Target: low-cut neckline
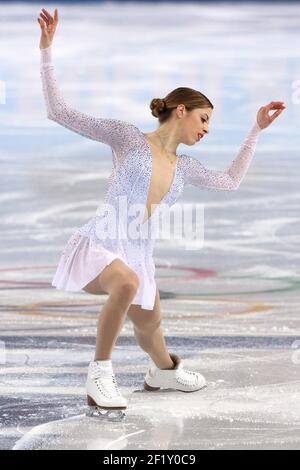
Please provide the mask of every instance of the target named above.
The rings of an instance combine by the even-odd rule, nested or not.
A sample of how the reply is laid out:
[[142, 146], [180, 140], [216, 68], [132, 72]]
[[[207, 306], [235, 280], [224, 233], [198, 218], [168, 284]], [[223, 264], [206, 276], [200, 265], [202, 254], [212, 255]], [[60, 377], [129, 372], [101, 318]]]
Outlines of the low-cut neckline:
[[[150, 174], [148, 183], [146, 191], [145, 208], [146, 210], [147, 206], [148, 196], [153, 173], [153, 156], [151, 150], [150, 144], [147, 138], [144, 133], [140, 131], [140, 133], [143, 139], [147, 149], [150, 165]], [[173, 177], [170, 184], [169, 188], [165, 194], [159, 202], [160, 203], [156, 203], [156, 206], [160, 205], [166, 198], [171, 191], [173, 187], [175, 180], [177, 176], [178, 163], [180, 158], [183, 155], [177, 155], [177, 157], [174, 171], [173, 172]], [[157, 208], [155, 208], [152, 213], [142, 224], [143, 225], [151, 219], [156, 209]], [[145, 212], [144, 210], [143, 218], [144, 218]]]

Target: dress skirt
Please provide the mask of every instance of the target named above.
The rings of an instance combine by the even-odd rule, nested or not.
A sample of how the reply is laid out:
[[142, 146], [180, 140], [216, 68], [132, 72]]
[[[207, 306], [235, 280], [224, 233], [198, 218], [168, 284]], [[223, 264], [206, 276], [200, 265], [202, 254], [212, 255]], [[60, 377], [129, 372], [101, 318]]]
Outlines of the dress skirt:
[[124, 261], [124, 259], [121, 255], [110, 252], [100, 245], [91, 244], [91, 238], [82, 236], [79, 232], [75, 232], [68, 241], [60, 257], [56, 272], [52, 281], [52, 285], [58, 289], [68, 291], [81, 291], [90, 282], [97, 277], [102, 270], [114, 260], [118, 258]]
[[[52, 286], [60, 290], [75, 292], [81, 291], [84, 292], [83, 288], [100, 274], [106, 266], [116, 259], [120, 259], [130, 267], [130, 265], [121, 253], [115, 253], [106, 249], [103, 245], [92, 242], [91, 238], [83, 235], [76, 231], [69, 239], [60, 257], [56, 271], [52, 281]], [[155, 300], [156, 290], [156, 283], [154, 277], [155, 267], [153, 261], [147, 270], [144, 266], [140, 269], [135, 269], [140, 281], [140, 286], [131, 304], [138, 304], [144, 309], [153, 309]]]

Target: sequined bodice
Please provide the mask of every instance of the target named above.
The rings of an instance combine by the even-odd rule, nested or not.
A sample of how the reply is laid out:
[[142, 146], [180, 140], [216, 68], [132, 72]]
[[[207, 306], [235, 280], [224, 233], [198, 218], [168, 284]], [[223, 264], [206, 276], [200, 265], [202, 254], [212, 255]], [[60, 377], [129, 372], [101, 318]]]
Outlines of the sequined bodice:
[[[144, 208], [140, 222], [141, 228], [151, 220], [156, 209], [150, 206], [158, 201], [151, 201], [151, 194], [159, 194], [150, 187], [153, 168], [153, 163], [150, 145], [146, 137], [135, 125], [118, 119], [94, 117], [76, 110], [66, 104], [60, 92], [54, 73], [54, 67], [52, 61], [52, 46], [45, 49], [41, 49], [41, 77], [48, 118], [79, 134], [110, 146], [112, 150], [112, 170], [109, 179], [102, 209], [96, 217], [103, 217], [108, 206], [113, 206], [116, 210], [118, 221], [126, 213], [126, 219], [124, 223], [128, 225], [135, 214], [131, 214], [121, 207], [120, 200], [126, 200], [129, 210], [132, 204], [137, 204]], [[252, 125], [236, 156], [231, 163], [226, 171], [217, 171], [206, 168], [199, 160], [185, 154], [179, 155], [174, 171], [174, 175], [169, 187], [158, 203], [173, 205], [181, 194], [185, 185], [189, 184], [205, 189], [216, 191], [223, 190], [230, 191], [238, 188], [247, 171], [254, 154], [257, 138], [261, 130], [256, 121]], [[90, 227], [90, 221], [84, 227]], [[147, 213], [146, 208], [153, 210]]]

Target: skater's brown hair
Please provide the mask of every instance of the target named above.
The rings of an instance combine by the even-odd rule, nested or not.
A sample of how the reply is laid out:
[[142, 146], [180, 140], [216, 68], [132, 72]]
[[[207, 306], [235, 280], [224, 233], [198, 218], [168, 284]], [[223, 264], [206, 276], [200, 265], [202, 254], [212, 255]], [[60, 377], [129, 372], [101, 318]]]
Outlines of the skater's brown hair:
[[175, 89], [171, 92], [164, 98], [153, 98], [150, 104], [150, 108], [153, 116], [158, 118], [159, 122], [161, 124], [169, 119], [171, 115], [173, 110], [176, 109], [179, 104], [184, 104], [187, 111], [190, 111], [197, 108], [202, 108], [209, 107], [213, 109], [214, 107], [210, 101], [205, 95], [198, 91], [191, 88], [184, 87], [180, 87]]

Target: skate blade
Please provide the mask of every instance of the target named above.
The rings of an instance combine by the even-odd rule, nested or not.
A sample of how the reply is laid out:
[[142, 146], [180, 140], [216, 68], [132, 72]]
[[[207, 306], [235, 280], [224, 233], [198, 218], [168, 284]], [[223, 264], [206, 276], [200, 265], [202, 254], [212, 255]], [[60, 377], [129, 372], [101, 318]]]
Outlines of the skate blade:
[[206, 387], [207, 389], [207, 384], [202, 385], [200, 388], [193, 390], [185, 390], [175, 389], [178, 391], [186, 393], [190, 393], [205, 389]]
[[[161, 391], [159, 392], [174, 391], [178, 391], [186, 393], [190, 393], [198, 391], [203, 389], [207, 387], [207, 384], [202, 385], [200, 388], [193, 390], [184, 390], [172, 388], [166, 388], [154, 387], [150, 386], [145, 380], [143, 388], [145, 389], [140, 391], [152, 392], [156, 392]], [[136, 392], [138, 391], [137, 389]]]
[[123, 410], [115, 409], [111, 409], [109, 410], [94, 406], [90, 406], [86, 411], [86, 416], [88, 417], [92, 417], [99, 418], [105, 420], [111, 421], [115, 421], [119, 422], [123, 420], [126, 416], [124, 411]]

